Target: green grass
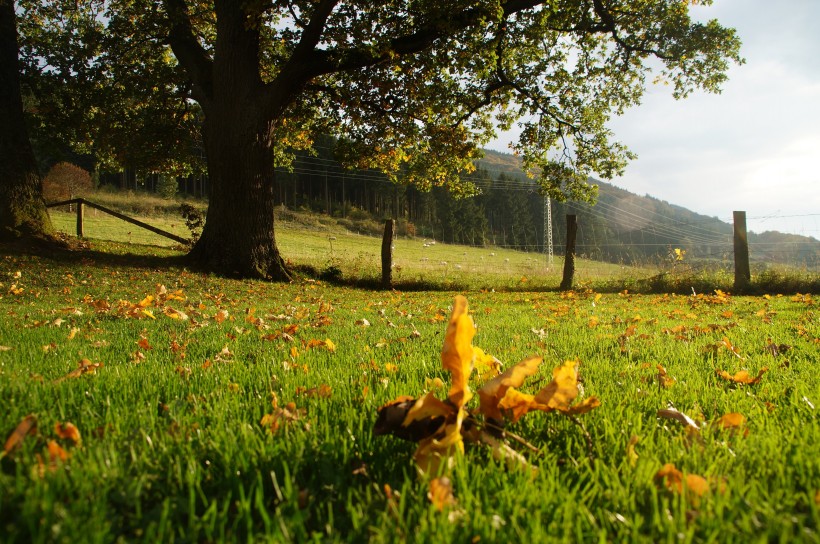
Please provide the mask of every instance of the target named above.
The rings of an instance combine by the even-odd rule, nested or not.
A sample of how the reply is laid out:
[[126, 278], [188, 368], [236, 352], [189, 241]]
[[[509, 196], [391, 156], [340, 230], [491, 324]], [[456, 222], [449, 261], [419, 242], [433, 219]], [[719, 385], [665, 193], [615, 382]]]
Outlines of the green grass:
[[[438, 243], [422, 238], [397, 237], [394, 244], [394, 279], [397, 283], [436, 285], [447, 288], [555, 289], [561, 282], [563, 258], [556, 257], [552, 266], [547, 266], [545, 255], [498, 248], [482, 248]], [[287, 211], [280, 213], [276, 224], [277, 242], [283, 254], [293, 265], [310, 268], [318, 272], [337, 268], [342, 281], [377, 280], [381, 278], [381, 237], [364, 230], [360, 233], [351, 231], [335, 219], [318, 215]], [[98, 211], [91, 209], [84, 212], [84, 237], [95, 247], [107, 247], [107, 242], [151, 245], [161, 252], [165, 249], [182, 249], [176, 242]], [[618, 288], [635, 287], [635, 278], [647, 278], [657, 273], [655, 268], [628, 267], [583, 259], [577, 259], [576, 278], [579, 284], [604, 280], [617, 284]], [[165, 213], [134, 215], [136, 219], [186, 238], [190, 235], [181, 216]], [[56, 229], [73, 236], [76, 231], [76, 213], [53, 209], [49, 212]], [[116, 209], [128, 209], [127, 204]]]
[[[465, 291], [479, 331], [473, 343], [510, 365], [533, 353], [546, 358], [529, 391], [542, 387], [564, 359], [580, 359], [584, 396], [598, 396], [603, 406], [579, 418], [593, 441], [589, 452], [581, 429], [563, 416], [539, 413], [526, 416], [511, 429], [539, 449], [537, 454], [518, 447], [538, 470], [535, 476], [501, 466], [481, 447], [469, 448], [450, 473], [458, 504], [440, 513], [427, 499], [428, 484], [416, 476], [412, 456], [416, 444], [371, 434], [378, 407], [400, 395], [422, 396], [427, 378], [448, 379], [439, 357], [445, 325], [437, 316], [447, 312], [455, 291], [372, 292], [303, 279], [288, 285], [222, 279], [184, 270], [162, 247], [130, 248], [144, 254], [129, 258], [120, 246], [93, 242], [94, 252], [51, 258], [0, 253], [0, 389], [0, 439], [7, 438], [27, 414], [37, 415], [38, 431], [0, 461], [0, 540], [7, 542], [197, 542], [242, 541], [431, 542], [508, 541], [769, 542], [818, 541], [820, 495], [818, 344], [820, 329], [815, 302], [808, 296], [739, 297], [609, 294], [487, 290], [487, 277]], [[666, 462], [708, 479], [715, 490], [697, 501], [659, 486], [653, 477]], [[669, 406], [709, 423], [728, 413], [745, 415], [748, 434], [723, 431], [708, 423], [694, 443], [677, 421], [657, 418], [657, 411]], [[293, 402], [299, 417], [273, 434], [259, 422], [277, 406]], [[768, 367], [759, 385], [735, 386], [717, 377], [716, 370], [757, 372]], [[147, 304], [154, 317], [128, 310], [162, 285], [185, 298]], [[56, 422], [73, 422], [83, 435], [80, 446], [56, 437]], [[57, 440], [72, 456], [49, 468], [48, 441]], [[94, 373], [63, 379], [84, 358], [104, 365]], [[658, 363], [677, 381], [667, 389], [658, 384]], [[330, 397], [309, 396], [300, 391], [325, 384], [331, 387]], [[292, 343], [273, 336], [288, 325], [299, 325]], [[185, 312], [189, 320], [174, 320], [163, 313], [167, 306]], [[634, 465], [626, 454], [631, 436], [639, 437]], [[792, 346], [775, 357], [765, 347], [771, 343]], [[309, 343], [327, 339], [336, 344], [335, 353]], [[727, 337], [740, 356], [718, 345]], [[363, 267], [336, 255], [341, 267]], [[364, 317], [372, 326], [356, 325]]]

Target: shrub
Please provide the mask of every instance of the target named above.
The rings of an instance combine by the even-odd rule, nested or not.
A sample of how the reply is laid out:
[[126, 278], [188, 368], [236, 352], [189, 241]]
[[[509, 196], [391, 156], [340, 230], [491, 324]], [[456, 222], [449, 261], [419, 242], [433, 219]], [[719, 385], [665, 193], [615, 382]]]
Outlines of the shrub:
[[53, 166], [43, 180], [42, 185], [43, 193], [46, 200], [60, 200], [73, 198], [93, 189], [94, 185], [91, 175], [84, 169], [71, 163], [65, 162], [60, 162]]
[[156, 187], [157, 193], [164, 198], [171, 199], [176, 196], [179, 186], [176, 178], [173, 176], [160, 175]]
[[193, 206], [184, 202], [179, 208], [180, 213], [185, 221], [186, 225], [190, 233], [189, 243], [193, 246], [200, 237], [205, 221], [203, 213]]

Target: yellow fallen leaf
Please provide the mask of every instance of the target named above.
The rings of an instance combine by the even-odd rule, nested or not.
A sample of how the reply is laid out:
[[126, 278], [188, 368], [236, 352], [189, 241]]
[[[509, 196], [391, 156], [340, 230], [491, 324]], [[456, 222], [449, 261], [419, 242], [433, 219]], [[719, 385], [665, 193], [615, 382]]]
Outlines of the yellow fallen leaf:
[[452, 377], [450, 390], [448, 396], [449, 400], [458, 407], [464, 406], [472, 396], [468, 384], [469, 377], [472, 367], [474, 355], [473, 348], [471, 343], [475, 333], [475, 327], [472, 319], [468, 314], [468, 304], [465, 297], [458, 295], [455, 299], [451, 316], [446, 331], [441, 356], [444, 369], [450, 371]]
[[[536, 373], [542, 360], [540, 357], [531, 357], [522, 361], [510, 368], [500, 375], [488, 382], [478, 390], [480, 401], [480, 410], [485, 416], [497, 419], [501, 419], [502, 415], [499, 409], [499, 403], [505, 396], [509, 388], [513, 388], [520, 387], [526, 378]], [[506, 407], [511, 408], [511, 404]]]
[[578, 395], [577, 378], [577, 374], [576, 367], [579, 361], [569, 360], [562, 365], [554, 369], [552, 382], [536, 394], [535, 399], [539, 404], [543, 404], [550, 408], [561, 410], [568, 410], [570, 405]]
[[170, 307], [165, 307], [163, 314], [172, 319], [184, 321], [188, 319], [188, 315], [183, 312]]

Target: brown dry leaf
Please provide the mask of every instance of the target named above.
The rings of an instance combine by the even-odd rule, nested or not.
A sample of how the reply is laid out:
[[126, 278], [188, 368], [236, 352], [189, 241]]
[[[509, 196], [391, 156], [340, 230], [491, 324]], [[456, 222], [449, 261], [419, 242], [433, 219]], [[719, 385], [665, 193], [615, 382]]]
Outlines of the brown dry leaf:
[[732, 344], [728, 338], [729, 337], [724, 337], [722, 340], [722, 345], [731, 352], [739, 358], [743, 358], [740, 354], [738, 348]]
[[409, 410], [402, 424], [404, 428], [415, 422], [431, 418], [445, 417], [450, 416], [455, 414], [456, 410], [451, 404], [448, 404], [436, 398], [432, 391], [423, 397], [417, 400]]
[[677, 420], [685, 425], [699, 431], [699, 426], [696, 421], [685, 414], [673, 408], [664, 409], [658, 410], [657, 415], [658, 417]]
[[716, 421], [715, 424], [722, 428], [731, 428], [738, 427], [744, 424], [746, 420], [745, 416], [739, 413], [734, 412], [726, 414]]
[[29, 414], [23, 418], [16, 428], [9, 436], [4, 445], [4, 452], [8, 455], [20, 447], [26, 436], [36, 434], [37, 430], [37, 419], [35, 415]]
[[426, 419], [419, 419], [405, 426], [403, 425], [409, 412], [417, 404], [417, 399], [409, 396], [402, 396], [378, 408], [377, 420], [374, 426], [373, 432], [375, 436], [390, 434], [402, 439], [417, 442], [434, 434], [444, 423], [444, 417], [433, 417]]
[[140, 348], [146, 351], [148, 351], [152, 349], [152, 347], [149, 342], [147, 338], [145, 336], [141, 336], [139, 341], [136, 342]]
[[215, 314], [214, 319], [220, 324], [224, 322], [229, 316], [229, 314], [226, 310], [222, 309]]
[[676, 383], [676, 380], [670, 376], [668, 376], [666, 369], [662, 365], [658, 364], [657, 366], [658, 372], [658, 381], [660, 385], [665, 388], [669, 388]]
[[438, 475], [443, 465], [449, 468], [453, 460], [453, 455], [464, 453], [464, 446], [461, 431], [463, 420], [466, 416], [466, 412], [459, 408], [456, 417], [449, 420], [432, 436], [421, 440], [414, 456], [418, 471], [423, 475]]
[[330, 398], [332, 394], [332, 388], [326, 384], [322, 384], [318, 386], [309, 389], [302, 387], [297, 387], [294, 394], [298, 396], [302, 395], [309, 398], [315, 397], [324, 398]]
[[10, 351], [13, 349], [12, 347], [0, 345], [0, 352], [9, 351]]
[[300, 420], [304, 414], [304, 410], [297, 409], [294, 403], [290, 402], [284, 408], [275, 407], [272, 413], [264, 415], [260, 422], [263, 427], [267, 427], [270, 433], [274, 434], [283, 427]]
[[[499, 409], [499, 404], [510, 388], [520, 387], [526, 378], [536, 373], [543, 358], [538, 357], [530, 357], [518, 363], [487, 383], [478, 390], [480, 401], [480, 412], [486, 416], [496, 419], [501, 419], [502, 415]], [[511, 404], [505, 408], [511, 408]]]
[[759, 371], [757, 376], [752, 377], [747, 370], [742, 370], [731, 376], [727, 371], [721, 370], [716, 371], [720, 377], [727, 381], [743, 385], [754, 385], [760, 382], [763, 375], [767, 372], [768, 368], [763, 366]]
[[589, 397], [580, 403], [570, 406], [567, 410], [559, 409], [559, 410], [566, 414], [571, 415], [580, 415], [588, 412], [600, 406], [601, 404], [600, 400], [596, 397]]
[[314, 339], [310, 339], [306, 345], [307, 349], [322, 347], [326, 349], [331, 352], [335, 352], [336, 347], [334, 343], [329, 339], [322, 340]]
[[452, 484], [449, 478], [444, 476], [432, 479], [429, 485], [428, 498], [438, 511], [442, 511], [445, 507], [457, 504], [457, 502], [453, 494]]
[[765, 351], [775, 357], [785, 353], [793, 347], [786, 344], [775, 344], [768, 338], [768, 343], [765, 347]]
[[468, 306], [467, 299], [459, 294], [455, 299], [451, 316], [446, 331], [441, 356], [443, 367], [451, 373], [452, 377], [450, 390], [448, 396], [449, 400], [459, 408], [465, 405], [472, 396], [468, 384], [474, 356], [473, 348], [471, 343], [475, 333], [475, 328], [472, 318], [467, 314]]
[[79, 430], [73, 423], [68, 422], [64, 423], [58, 422], [55, 424], [54, 431], [57, 436], [62, 439], [71, 440], [75, 445], [79, 445], [81, 442], [81, 436]]
[[58, 460], [64, 462], [65, 462], [70, 458], [70, 454], [63, 449], [57, 442], [53, 440], [48, 440], [47, 448], [51, 462], [53, 463]]
[[78, 364], [78, 367], [62, 377], [57, 379], [54, 383], [58, 383], [66, 379], [73, 378], [77, 378], [85, 374], [94, 374], [98, 368], [104, 367], [104, 363], [93, 363], [87, 359], [81, 359]]

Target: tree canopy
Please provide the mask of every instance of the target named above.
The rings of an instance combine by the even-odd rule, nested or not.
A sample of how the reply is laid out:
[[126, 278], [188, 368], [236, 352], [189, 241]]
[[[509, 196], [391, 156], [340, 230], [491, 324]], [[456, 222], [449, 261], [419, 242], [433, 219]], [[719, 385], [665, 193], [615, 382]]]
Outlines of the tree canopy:
[[[80, 105], [90, 124], [117, 133], [105, 109], [121, 113], [129, 103], [146, 127], [165, 118], [163, 135], [181, 125], [179, 117], [163, 118], [158, 112], [192, 112], [192, 99], [201, 107], [202, 135], [211, 183], [210, 205], [205, 230], [192, 254], [209, 267], [230, 273], [279, 278], [288, 277], [273, 238], [271, 199], [274, 163], [285, 164], [294, 149], [306, 149], [320, 133], [339, 137], [338, 156], [351, 166], [381, 169], [393, 179], [421, 187], [444, 186], [457, 193], [470, 194], [475, 189], [459, 175], [471, 171], [483, 145], [518, 122], [521, 136], [512, 147], [537, 174], [543, 190], [556, 198], [592, 199], [595, 190], [586, 183], [591, 172], [607, 179], [622, 172], [631, 155], [605, 125], [611, 117], [639, 103], [650, 74], [669, 84], [675, 97], [684, 97], [697, 88], [718, 92], [730, 62], [741, 62], [737, 33], [714, 22], [692, 22], [690, 4], [710, 4], [710, 0], [425, 0], [401, 1], [285, 0], [261, 1], [128, 0], [66, 2], [53, 0], [22, 8], [41, 17], [39, 29], [70, 29], [67, 68], [46, 53], [62, 42], [47, 39], [29, 52], [41, 71], [63, 81], [82, 80], [87, 69], [105, 77], [90, 78], [96, 89], [108, 104]], [[64, 22], [74, 16], [87, 17], [85, 25]], [[63, 113], [77, 113], [66, 103]]]

